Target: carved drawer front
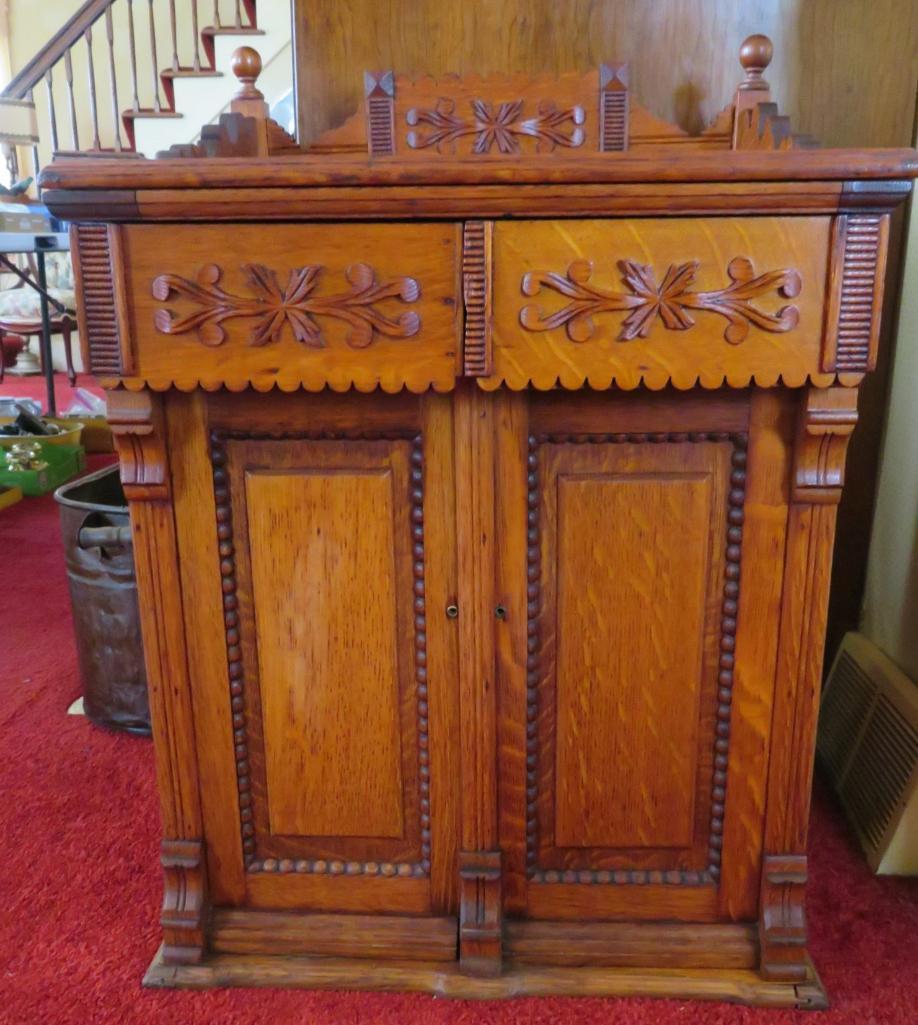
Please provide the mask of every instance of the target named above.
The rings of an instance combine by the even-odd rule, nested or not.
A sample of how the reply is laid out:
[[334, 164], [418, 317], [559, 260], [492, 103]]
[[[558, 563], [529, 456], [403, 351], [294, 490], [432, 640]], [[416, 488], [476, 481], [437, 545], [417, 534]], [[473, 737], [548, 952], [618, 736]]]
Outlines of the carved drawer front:
[[126, 226], [112, 248], [120, 251], [129, 305], [120, 319], [123, 370], [114, 374], [153, 388], [242, 387], [319, 390], [323, 387], [419, 391], [451, 389], [456, 375], [460, 304], [457, 300], [457, 258], [460, 228], [446, 224], [400, 225], [280, 225], [212, 225]]
[[494, 226], [493, 373], [480, 381], [486, 389], [504, 382], [513, 388], [583, 387], [650, 387], [735, 386], [802, 385], [809, 378], [822, 386], [831, 383], [835, 375], [821, 372], [830, 229], [829, 217], [686, 218], [498, 223]]

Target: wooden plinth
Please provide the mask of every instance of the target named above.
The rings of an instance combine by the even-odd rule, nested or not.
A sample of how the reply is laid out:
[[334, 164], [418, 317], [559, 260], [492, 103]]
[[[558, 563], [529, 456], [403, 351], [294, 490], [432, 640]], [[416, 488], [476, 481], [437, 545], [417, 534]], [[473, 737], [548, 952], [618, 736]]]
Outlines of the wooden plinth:
[[824, 1009], [828, 1006], [827, 994], [813, 966], [809, 965], [807, 979], [801, 983], [768, 982], [752, 970], [564, 968], [508, 964], [498, 978], [479, 978], [463, 975], [456, 965], [259, 955], [214, 955], [195, 965], [166, 965], [159, 950], [143, 980], [146, 987], [205, 989], [215, 987], [270, 987], [415, 992], [460, 999], [505, 999], [527, 996], [647, 997], [710, 1000], [773, 1008]]

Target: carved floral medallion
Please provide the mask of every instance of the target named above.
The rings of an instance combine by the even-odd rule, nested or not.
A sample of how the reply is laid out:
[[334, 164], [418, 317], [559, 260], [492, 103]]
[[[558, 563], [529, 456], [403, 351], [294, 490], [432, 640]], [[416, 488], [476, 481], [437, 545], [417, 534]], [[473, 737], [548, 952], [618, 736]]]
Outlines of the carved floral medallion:
[[311, 348], [323, 348], [326, 344], [319, 321], [323, 316], [345, 322], [350, 326], [345, 340], [351, 348], [364, 348], [372, 344], [376, 334], [394, 338], [408, 338], [418, 333], [421, 321], [416, 311], [404, 311], [395, 318], [384, 313], [375, 305], [391, 298], [410, 304], [420, 297], [420, 284], [413, 278], [401, 277], [388, 282], [377, 282], [375, 271], [365, 263], [354, 263], [344, 273], [350, 288], [346, 291], [325, 295], [315, 295], [324, 268], [319, 264], [290, 269], [285, 286], [280, 284], [277, 272], [261, 264], [247, 264], [242, 266], [251, 294], [238, 295], [221, 288], [222, 269], [215, 264], [204, 265], [193, 280], [170, 274], [159, 275], [153, 282], [152, 295], [162, 303], [173, 297], [185, 297], [199, 307], [186, 315], [177, 315], [167, 308], [155, 312], [155, 328], [166, 335], [196, 332], [199, 340], [207, 346], [220, 346], [227, 338], [222, 322], [234, 318], [248, 318], [254, 320], [248, 344], [258, 346], [278, 342], [286, 326], [290, 327], [295, 340]]
[[592, 262], [578, 259], [569, 266], [566, 275], [551, 272], [535, 271], [526, 273], [522, 280], [522, 293], [527, 296], [537, 296], [545, 287], [571, 299], [568, 304], [549, 314], [535, 304], [524, 305], [519, 314], [522, 326], [531, 331], [548, 331], [564, 325], [569, 337], [574, 342], [586, 342], [594, 335], [593, 315], [611, 312], [627, 312], [616, 340], [627, 341], [647, 337], [658, 318], [668, 330], [687, 330], [696, 323], [691, 311], [708, 311], [725, 317], [728, 322], [723, 335], [728, 343], [739, 344], [747, 337], [750, 324], [769, 332], [783, 333], [797, 326], [799, 314], [795, 305], [784, 306], [772, 315], [752, 304], [752, 300], [773, 291], [787, 299], [799, 295], [802, 285], [799, 273], [792, 269], [782, 269], [755, 275], [751, 260], [737, 256], [726, 266], [730, 284], [715, 291], [690, 291], [699, 265], [697, 261], [670, 265], [659, 283], [653, 268], [630, 260], [617, 261], [624, 287], [622, 291], [605, 290], [591, 284]]
[[495, 148], [501, 155], [520, 153], [520, 138], [525, 137], [535, 138], [539, 148], [552, 149], [558, 146], [572, 148], [580, 147], [584, 140], [583, 124], [585, 117], [583, 107], [577, 106], [560, 109], [550, 100], [540, 101], [535, 117], [524, 117], [524, 100], [495, 104], [479, 99], [470, 102], [472, 116], [467, 118], [456, 114], [454, 101], [442, 96], [433, 109], [412, 108], [405, 114], [409, 126], [429, 126], [426, 131], [410, 131], [407, 136], [408, 146], [417, 149], [436, 147], [438, 151], [453, 144], [462, 137], [474, 136], [473, 153], [488, 154]]

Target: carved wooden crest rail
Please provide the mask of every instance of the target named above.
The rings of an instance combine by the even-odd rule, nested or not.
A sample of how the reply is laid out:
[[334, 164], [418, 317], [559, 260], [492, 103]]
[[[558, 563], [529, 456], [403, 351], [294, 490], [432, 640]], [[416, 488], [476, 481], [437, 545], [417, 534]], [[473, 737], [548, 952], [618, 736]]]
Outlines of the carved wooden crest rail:
[[42, 179], [49, 208], [72, 223], [85, 359], [104, 384], [131, 514], [162, 803], [163, 945], [147, 976], [148, 984], [403, 988], [454, 996], [499, 997], [533, 993], [702, 997], [786, 1007], [824, 1007], [827, 999], [806, 947], [807, 818], [835, 517], [861, 381], [876, 359], [890, 218], [918, 173], [914, 151], [813, 151], [776, 110], [764, 77], [772, 44], [752, 36], [740, 50], [744, 76], [732, 103], [698, 136], [685, 133], [632, 102], [627, 65], [607, 63], [587, 74], [420, 77], [367, 73], [365, 108], [298, 154], [255, 88], [258, 56], [243, 50], [233, 64], [243, 86], [228, 116], [157, 161], [58, 158]]

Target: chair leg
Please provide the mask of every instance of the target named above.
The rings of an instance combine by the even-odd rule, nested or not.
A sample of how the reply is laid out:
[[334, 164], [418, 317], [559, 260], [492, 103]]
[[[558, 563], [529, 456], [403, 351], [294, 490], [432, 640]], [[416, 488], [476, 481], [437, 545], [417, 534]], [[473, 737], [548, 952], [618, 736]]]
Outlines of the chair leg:
[[4, 338], [4, 334], [2, 330], [0, 330], [0, 383], [4, 382], [5, 372], [5, 359]]
[[74, 387], [76, 383], [76, 373], [73, 365], [71, 335], [71, 324], [68, 318], [62, 319], [61, 330], [65, 353], [67, 376], [70, 386]]

